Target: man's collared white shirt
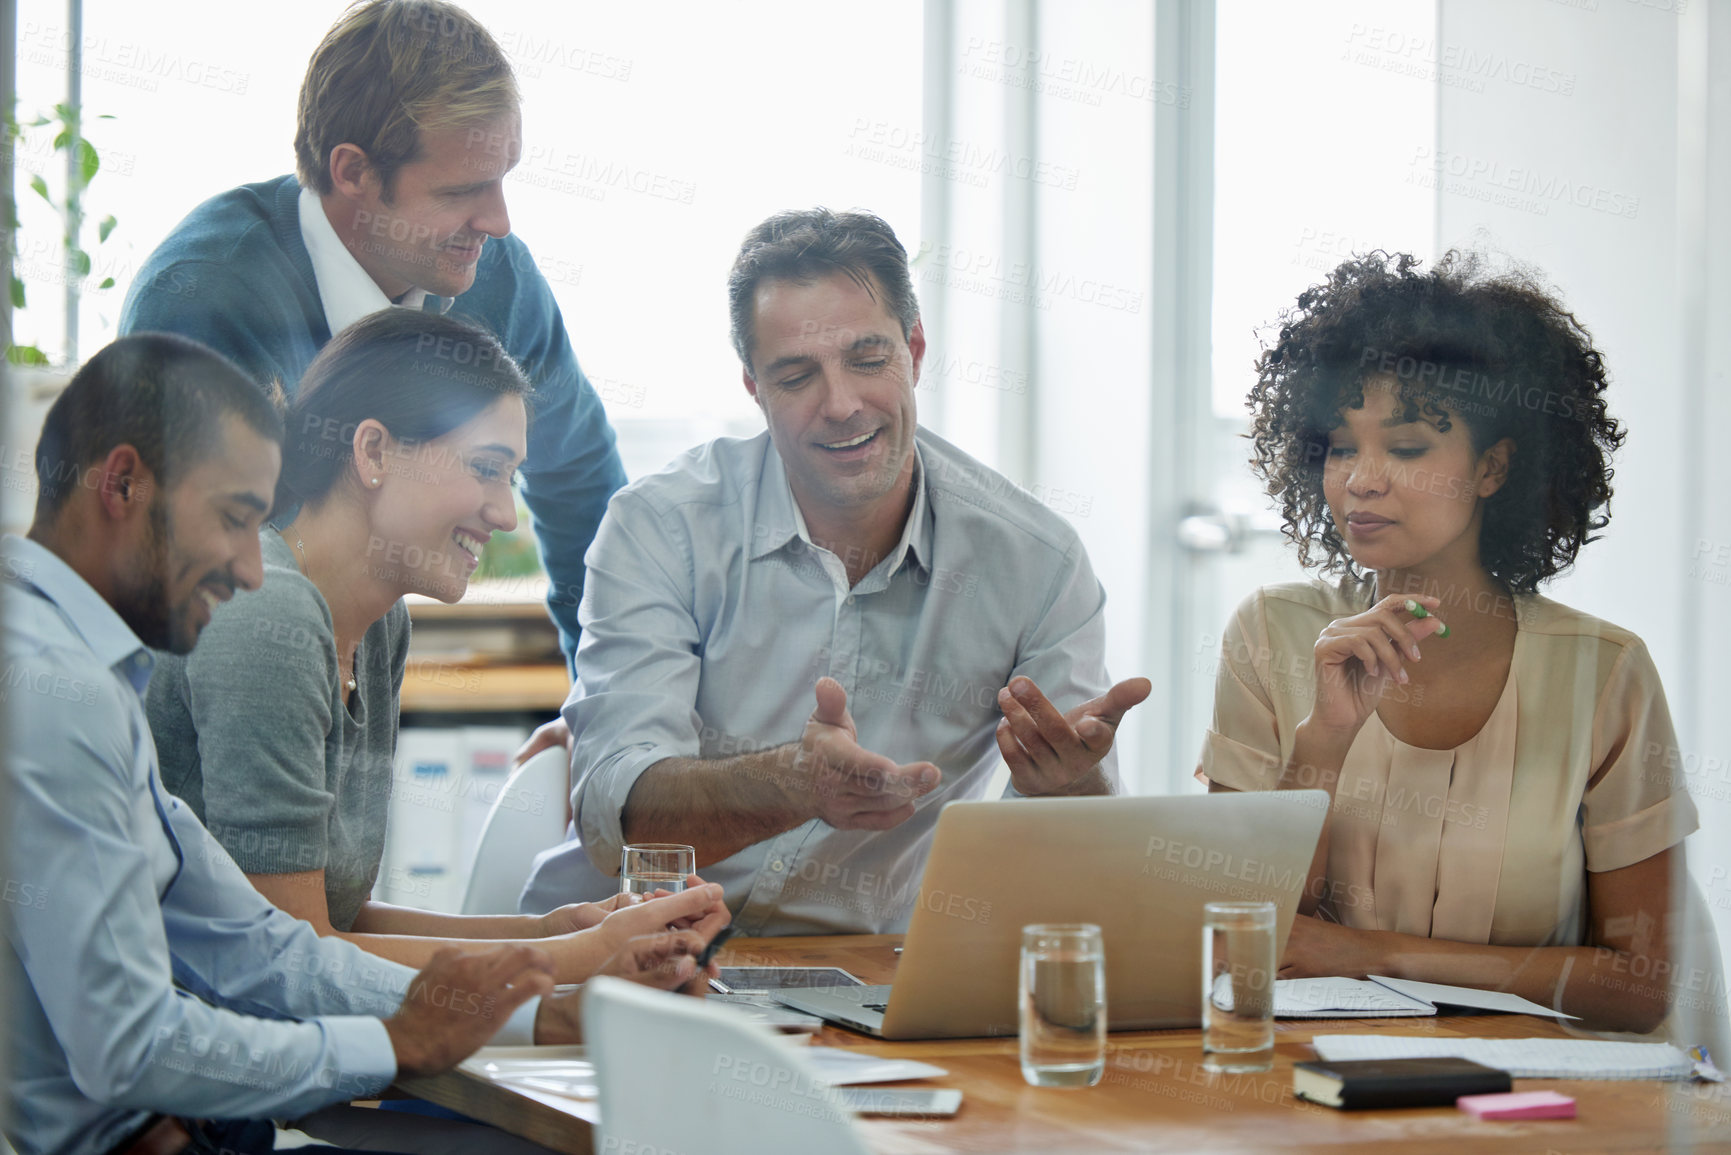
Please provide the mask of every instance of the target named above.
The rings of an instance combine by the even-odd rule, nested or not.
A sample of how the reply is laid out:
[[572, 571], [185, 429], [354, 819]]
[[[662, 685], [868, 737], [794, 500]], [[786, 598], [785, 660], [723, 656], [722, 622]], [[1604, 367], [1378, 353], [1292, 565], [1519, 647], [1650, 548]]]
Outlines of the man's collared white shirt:
[[[301, 233], [312, 265], [327, 324], [333, 336], [361, 318], [394, 305], [422, 309], [428, 295], [424, 289], [413, 288], [399, 301], [392, 301], [346, 248], [328, 219], [320, 197], [313, 190], [303, 187], [299, 195], [298, 208]], [[435, 298], [448, 308], [450, 299]]]

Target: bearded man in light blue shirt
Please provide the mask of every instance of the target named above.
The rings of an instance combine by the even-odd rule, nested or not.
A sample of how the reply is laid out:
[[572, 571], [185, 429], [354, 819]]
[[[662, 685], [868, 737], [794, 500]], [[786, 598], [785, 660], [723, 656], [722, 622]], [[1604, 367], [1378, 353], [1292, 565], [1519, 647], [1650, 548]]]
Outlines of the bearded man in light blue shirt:
[[[574, 1042], [576, 1000], [551, 998], [551, 959], [529, 946], [440, 955], [419, 974], [315, 931], [266, 902], [192, 813], [163, 788], [141, 699], [153, 666], [148, 647], [189, 652], [218, 604], [263, 581], [258, 533], [280, 470], [281, 416], [232, 363], [188, 339], [146, 333], [113, 343], [83, 367], [50, 411], [35, 460], [40, 492], [31, 535], [0, 540], [1, 692], [6, 704], [5, 951], [8, 1138], [22, 1155], [98, 1155], [103, 1152], [270, 1151], [274, 1118], [299, 1118], [349, 1099], [374, 1095], [398, 1076], [444, 1071], [506, 1027], [513, 1041]], [[614, 969], [684, 983], [696, 970], [688, 956], [702, 947], [700, 934], [667, 934]], [[353, 1134], [376, 1121], [398, 1151], [425, 1149], [403, 1135], [428, 1129], [401, 1115], [359, 1110], [308, 1129]], [[510, 1136], [486, 1132], [485, 1150], [521, 1150]]]
[[877, 216], [820, 209], [777, 214], [748, 234], [729, 279], [732, 327], [745, 387], [767, 417], [763, 436], [704, 444], [615, 496], [589, 553], [576, 683], [562, 713], [572, 733], [575, 841], [542, 857], [523, 899], [526, 911], [550, 907], [619, 868], [623, 842], [691, 843], [706, 879], [723, 884], [738, 929], [755, 935], [893, 931], [906, 927], [941, 804], [983, 795], [1000, 756], [1010, 767], [1010, 795], [1109, 794], [1118, 788], [1112, 745], [1119, 719], [1150, 692], [1145, 678], [1111, 685], [1104, 667], [1104, 595], [1074, 530], [1050, 508], [917, 424], [914, 392], [926, 346], [903, 245]]

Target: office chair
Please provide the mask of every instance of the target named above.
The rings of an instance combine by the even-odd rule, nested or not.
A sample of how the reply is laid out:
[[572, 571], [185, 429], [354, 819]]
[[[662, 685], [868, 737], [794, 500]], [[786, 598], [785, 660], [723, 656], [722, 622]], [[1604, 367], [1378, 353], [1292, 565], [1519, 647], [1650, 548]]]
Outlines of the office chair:
[[569, 790], [569, 751], [562, 746], [543, 750], [513, 770], [488, 812], [476, 849], [460, 912], [465, 915], [517, 914], [518, 901], [537, 853], [564, 840], [566, 800]]
[[747, 1021], [730, 1008], [601, 976], [584, 986], [584, 1036], [597, 1072], [601, 1118], [596, 1150], [704, 1152], [708, 1155], [823, 1152], [827, 1155], [865, 1155], [867, 1148], [845, 1109], [836, 1104], [831, 1089], [814, 1075], [805, 1056], [766, 1027]]
[[1716, 1065], [1722, 1068], [1731, 1061], [1731, 1021], [1728, 1017], [1726, 975], [1710, 906], [1694, 877], [1685, 870], [1681, 875], [1683, 907], [1681, 925], [1673, 930], [1672, 965], [1677, 980], [1671, 1011], [1661, 1029], [1661, 1035], [1680, 1046], [1706, 1045]]
[[[1695, 878], [1685, 870], [1679, 878], [1681, 909], [1673, 913], [1671, 964], [1675, 983], [1672, 1008], [1659, 1027], [1650, 1033], [1591, 1031], [1570, 1026], [1571, 1032], [1585, 1037], [1647, 1043], [1664, 1041], [1685, 1049], [1699, 1044], [1706, 1047], [1715, 1065], [1722, 1069], [1731, 1061], [1731, 1018], [1727, 1012], [1727, 985], [1719, 944], [1709, 905]], [[1646, 987], [1665, 980], [1649, 975], [1638, 977], [1631, 974], [1610, 980]]]

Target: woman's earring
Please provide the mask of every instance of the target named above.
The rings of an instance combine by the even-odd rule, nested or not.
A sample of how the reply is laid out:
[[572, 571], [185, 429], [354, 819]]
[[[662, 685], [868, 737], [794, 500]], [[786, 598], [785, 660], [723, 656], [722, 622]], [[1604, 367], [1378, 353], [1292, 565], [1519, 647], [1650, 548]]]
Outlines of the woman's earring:
[[382, 479], [376, 476], [371, 479], [371, 485], [376, 488], [382, 483]]

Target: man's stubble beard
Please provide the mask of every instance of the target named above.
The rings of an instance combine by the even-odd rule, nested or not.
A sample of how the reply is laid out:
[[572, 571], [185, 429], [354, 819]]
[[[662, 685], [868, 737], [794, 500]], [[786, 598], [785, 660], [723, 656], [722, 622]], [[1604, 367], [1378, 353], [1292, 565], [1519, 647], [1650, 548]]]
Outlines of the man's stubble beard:
[[[115, 606], [122, 617], [147, 647], [177, 654], [189, 653], [198, 636], [196, 631], [184, 630], [185, 612], [168, 605], [167, 574], [169, 563], [169, 546], [172, 536], [166, 503], [159, 499], [153, 503], [149, 515], [149, 535], [139, 561], [139, 571], [121, 593], [122, 604]], [[184, 632], [189, 635], [182, 644], [178, 635]]]

